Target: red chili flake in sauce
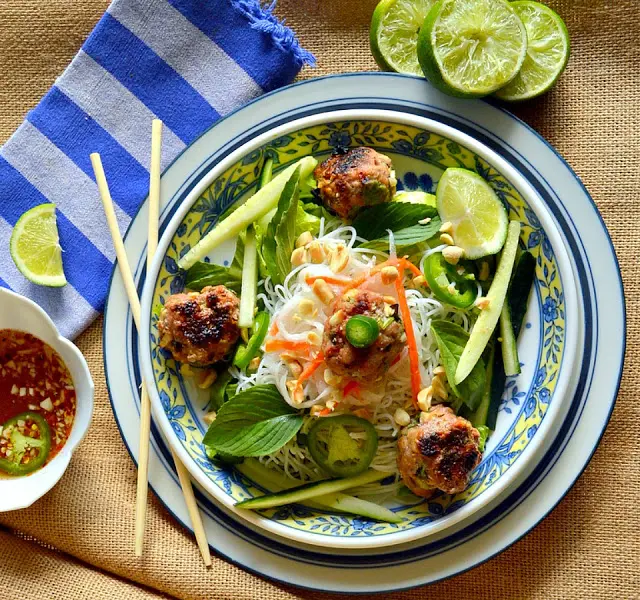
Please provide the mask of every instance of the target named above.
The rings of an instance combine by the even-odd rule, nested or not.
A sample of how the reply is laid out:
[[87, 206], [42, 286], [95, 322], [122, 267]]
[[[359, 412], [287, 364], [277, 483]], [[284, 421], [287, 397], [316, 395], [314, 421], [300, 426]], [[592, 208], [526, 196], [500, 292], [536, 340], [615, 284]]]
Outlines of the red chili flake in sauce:
[[76, 393], [70, 372], [57, 352], [47, 344], [33, 335], [20, 331], [9, 329], [0, 329], [0, 425], [19, 414], [28, 411], [37, 412], [45, 418], [51, 430], [51, 446], [48, 461], [55, 457], [68, 439], [76, 413]]

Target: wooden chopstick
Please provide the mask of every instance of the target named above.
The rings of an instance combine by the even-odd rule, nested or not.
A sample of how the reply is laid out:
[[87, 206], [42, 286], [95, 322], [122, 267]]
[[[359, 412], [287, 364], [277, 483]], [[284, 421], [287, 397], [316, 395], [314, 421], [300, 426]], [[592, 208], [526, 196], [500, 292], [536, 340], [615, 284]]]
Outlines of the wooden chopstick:
[[[122, 277], [136, 327], [140, 332], [140, 302], [120, 232], [105, 174], [99, 153], [92, 153], [90, 156], [98, 188], [115, 249], [119, 269]], [[200, 513], [197, 504], [188, 471], [172, 451], [172, 455], [181, 485], [183, 494], [199, 548], [206, 566], [211, 566], [211, 555]], [[137, 497], [136, 524], [136, 555], [142, 552], [142, 543], [146, 513], [146, 504], [148, 489], [148, 477], [145, 475], [145, 483], [142, 487], [142, 499]], [[140, 442], [141, 448], [145, 446], [146, 463], [143, 468], [147, 473], [150, 424], [146, 431], [146, 441], [142, 436]], [[143, 379], [141, 404], [150, 404], [146, 383]], [[154, 126], [157, 131], [155, 137], [159, 146], [161, 126]], [[159, 183], [153, 194], [156, 201], [159, 197]], [[154, 208], [157, 223], [158, 208], [156, 204]], [[142, 511], [138, 510], [142, 502], [145, 506]], [[153, 236], [157, 248], [157, 233]], [[152, 154], [159, 151], [152, 147]], [[140, 492], [140, 482], [138, 482], [138, 492]], [[141, 418], [144, 409], [141, 408]], [[141, 431], [144, 426], [141, 422]], [[159, 163], [157, 172], [159, 176]], [[150, 190], [150, 202], [152, 194]]]

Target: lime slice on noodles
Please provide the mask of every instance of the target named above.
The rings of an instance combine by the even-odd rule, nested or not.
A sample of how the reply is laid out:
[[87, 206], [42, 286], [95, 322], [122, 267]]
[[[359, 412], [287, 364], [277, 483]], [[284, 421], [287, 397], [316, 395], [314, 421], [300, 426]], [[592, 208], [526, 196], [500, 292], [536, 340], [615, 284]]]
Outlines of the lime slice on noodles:
[[423, 73], [418, 62], [416, 46], [420, 29], [428, 12], [436, 0], [381, 0], [373, 13], [370, 30], [370, 42], [372, 54], [378, 65], [382, 70], [422, 76]]
[[507, 235], [508, 217], [505, 207], [488, 183], [478, 174], [470, 170], [459, 168], [448, 168], [443, 174], [436, 189], [437, 208], [442, 221], [452, 223], [452, 236], [455, 244], [463, 249], [466, 258], [475, 259], [498, 252], [502, 249]]
[[20, 272], [30, 281], [39, 285], [54, 287], [63, 287], [67, 282], [64, 273], [54, 204], [41, 204], [29, 210], [20, 217], [13, 230], [10, 241], [10, 250], [12, 258]]
[[570, 54], [570, 41], [567, 29], [562, 19], [552, 10], [546, 6], [537, 2], [525, 0], [510, 3], [523, 22], [527, 32], [528, 44], [526, 56], [518, 75], [506, 86], [500, 89], [495, 95], [502, 100], [511, 101], [520, 101], [530, 99], [538, 96], [549, 90], [555, 83], [565, 68]]
[[506, 0], [441, 0], [430, 11], [420, 32], [418, 43], [418, 59], [426, 77], [436, 87], [447, 94], [463, 97], [478, 97], [490, 94], [505, 86], [516, 76], [525, 59], [527, 46], [526, 29], [516, 12]]

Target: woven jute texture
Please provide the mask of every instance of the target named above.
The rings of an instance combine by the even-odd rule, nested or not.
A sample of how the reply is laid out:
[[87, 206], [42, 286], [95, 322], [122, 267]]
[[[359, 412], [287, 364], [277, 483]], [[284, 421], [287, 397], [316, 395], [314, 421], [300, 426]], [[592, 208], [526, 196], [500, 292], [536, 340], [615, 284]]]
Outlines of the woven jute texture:
[[[559, 506], [531, 533], [502, 554], [478, 568], [444, 582], [399, 594], [387, 594], [385, 598], [510, 599], [640, 599], [640, 510], [640, 276], [638, 220], [640, 209], [640, 0], [555, 0], [551, 4], [565, 19], [572, 38], [572, 59], [558, 86], [547, 96], [513, 110], [551, 142], [573, 167], [592, 194], [609, 229], [619, 257], [625, 283], [628, 314], [628, 348], [621, 390], [611, 422], [587, 470]], [[265, 599], [329, 597], [266, 582], [218, 559], [208, 572], [203, 566], [190, 535], [177, 525], [155, 499], [150, 497], [145, 558], [139, 561], [132, 556], [135, 470], [120, 438], [108, 401], [102, 364], [101, 322], [96, 322], [77, 342], [89, 361], [96, 384], [96, 410], [92, 428], [59, 486], [30, 509], [0, 516], [5, 531], [0, 533], [0, 599], [87, 598], [144, 598], [172, 596], [191, 599]], [[103, 0], [0, 0], [0, 142], [6, 139], [67, 64], [108, 4]], [[368, 51], [368, 23], [376, 0], [280, 0], [278, 11], [298, 33], [304, 45], [318, 56], [318, 68], [303, 71], [302, 78], [338, 72], [376, 69]]]

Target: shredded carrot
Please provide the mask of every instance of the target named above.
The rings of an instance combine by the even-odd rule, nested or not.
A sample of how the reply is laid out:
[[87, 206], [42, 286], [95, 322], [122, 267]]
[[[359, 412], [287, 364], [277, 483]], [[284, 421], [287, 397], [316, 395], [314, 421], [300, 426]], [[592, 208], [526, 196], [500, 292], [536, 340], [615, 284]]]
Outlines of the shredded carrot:
[[409, 269], [414, 275], [415, 276], [422, 276], [423, 274], [417, 267], [406, 258], [402, 258], [399, 262], [402, 267], [405, 267]]
[[304, 368], [297, 381], [295, 388], [296, 390], [301, 389], [304, 382], [311, 377], [316, 370], [324, 363], [324, 356], [322, 352], [319, 352], [311, 362]]
[[402, 354], [398, 354], [393, 360], [390, 364], [390, 366], [394, 366], [396, 364], [401, 360]]
[[346, 397], [351, 394], [356, 398], [360, 398], [360, 384], [354, 380], [350, 380], [343, 388], [343, 397]]
[[[332, 412], [333, 412], [333, 410], [328, 408], [327, 406], [318, 413], [319, 416], [326, 416]], [[336, 405], [337, 407], [337, 403], [334, 407], [334, 410]]]
[[270, 336], [274, 336], [278, 334], [279, 332], [279, 328], [276, 320], [275, 322], [275, 319], [270, 329], [269, 334]]
[[268, 340], [265, 345], [265, 352], [271, 352], [288, 351], [308, 354], [313, 347], [307, 342], [301, 342], [282, 340]]
[[419, 357], [415, 333], [413, 329], [409, 307], [407, 301], [403, 283], [404, 265], [400, 264], [399, 267], [400, 276], [395, 280], [395, 285], [398, 297], [399, 306], [407, 338], [408, 351], [409, 353], [411, 382], [414, 406], [417, 406], [417, 397], [421, 387], [421, 378], [419, 368]]
[[309, 276], [305, 278], [307, 285], [312, 285], [316, 280], [323, 279], [326, 283], [334, 285], [346, 286], [352, 283], [352, 280], [347, 280], [349, 279], [331, 277], [331, 276], [318, 275], [316, 276]]

